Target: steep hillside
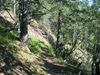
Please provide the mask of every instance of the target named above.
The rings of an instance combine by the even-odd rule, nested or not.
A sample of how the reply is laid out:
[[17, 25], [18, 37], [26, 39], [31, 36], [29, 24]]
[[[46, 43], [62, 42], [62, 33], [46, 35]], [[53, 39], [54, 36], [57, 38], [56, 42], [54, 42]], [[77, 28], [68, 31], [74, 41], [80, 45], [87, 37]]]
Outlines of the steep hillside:
[[[59, 60], [55, 58], [54, 59], [55, 54], [53, 50], [52, 44], [53, 46], [56, 39], [55, 38], [55, 37], [50, 30], [48, 32], [46, 28], [46, 27], [38, 25], [38, 23], [34, 21], [29, 26], [29, 47], [32, 53], [27, 53], [26, 48], [18, 39], [18, 33], [15, 31], [11, 30], [11, 28], [14, 24], [14, 22], [6, 11], [3, 11], [1, 16], [0, 17], [0, 75], [85, 75], [82, 73], [84, 72], [80, 70], [71, 65], [67, 64], [66, 63]], [[14, 15], [11, 12], [12, 16]], [[48, 34], [49, 32], [49, 36]]]

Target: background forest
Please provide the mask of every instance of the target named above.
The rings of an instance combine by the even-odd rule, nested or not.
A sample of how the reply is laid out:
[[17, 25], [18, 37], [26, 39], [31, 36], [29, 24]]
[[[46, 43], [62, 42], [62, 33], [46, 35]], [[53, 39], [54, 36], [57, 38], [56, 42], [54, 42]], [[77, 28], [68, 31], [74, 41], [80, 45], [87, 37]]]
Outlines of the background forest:
[[0, 0], [0, 75], [34, 75], [32, 74], [39, 75], [100, 75], [100, 23], [100, 1], [98, 0]]

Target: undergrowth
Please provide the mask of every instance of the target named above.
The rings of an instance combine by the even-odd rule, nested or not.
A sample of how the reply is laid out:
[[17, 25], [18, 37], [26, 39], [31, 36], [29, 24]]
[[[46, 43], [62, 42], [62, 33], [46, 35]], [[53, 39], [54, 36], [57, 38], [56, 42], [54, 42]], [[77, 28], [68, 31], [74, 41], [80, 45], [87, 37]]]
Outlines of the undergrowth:
[[29, 47], [32, 52], [38, 54], [36, 53], [40, 53], [40, 50], [48, 49], [47, 50], [49, 54], [49, 55], [54, 56], [55, 56], [54, 49], [49, 43], [47, 43], [43, 42], [32, 36], [30, 36], [29, 39]]

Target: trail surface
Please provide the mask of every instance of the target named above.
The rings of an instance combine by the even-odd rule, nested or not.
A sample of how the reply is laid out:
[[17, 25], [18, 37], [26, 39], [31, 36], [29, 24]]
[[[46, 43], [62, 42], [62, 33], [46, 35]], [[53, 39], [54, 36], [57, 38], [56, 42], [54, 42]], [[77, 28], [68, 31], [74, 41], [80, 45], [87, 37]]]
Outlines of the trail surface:
[[79, 70], [72, 66], [67, 64], [66, 63], [56, 59], [56, 58], [53, 57], [49, 55], [47, 50], [46, 49], [42, 50], [42, 54], [41, 52], [42, 56], [43, 57], [40, 57], [42, 61], [43, 59], [44, 64], [41, 64], [44, 66], [44, 70], [49, 74], [47, 75], [83, 75], [80, 70]]

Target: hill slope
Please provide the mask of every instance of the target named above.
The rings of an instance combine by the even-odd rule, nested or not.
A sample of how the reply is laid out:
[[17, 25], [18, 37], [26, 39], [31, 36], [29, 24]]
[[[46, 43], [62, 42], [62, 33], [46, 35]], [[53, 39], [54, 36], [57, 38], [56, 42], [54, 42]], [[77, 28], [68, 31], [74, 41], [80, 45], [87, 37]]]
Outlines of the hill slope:
[[[73, 66], [70, 65], [58, 60], [55, 58], [51, 56], [51, 55], [55, 56], [53, 52], [53, 49], [51, 45], [50, 46], [51, 41], [55, 40], [54, 36], [51, 31], [51, 35], [50, 36], [54, 39], [46, 39], [48, 38], [44, 35], [45, 33], [44, 28], [43, 30], [40, 26], [36, 28], [34, 25], [37, 23], [31, 25], [33, 25], [33, 28], [30, 24], [29, 29], [29, 46], [32, 52], [30, 54], [26, 52], [26, 49], [24, 45], [18, 40], [17, 41], [18, 35], [16, 32], [16, 31], [11, 30], [12, 25], [13, 27], [14, 21], [12, 21], [9, 15], [5, 11], [3, 12], [7, 14], [2, 14], [0, 17], [0, 75], [35, 75], [33, 74], [38, 75], [84, 75], [82, 71], [80, 70], [79, 70]], [[13, 17], [13, 14], [12, 15]], [[6, 17], [8, 18], [5, 18]]]

